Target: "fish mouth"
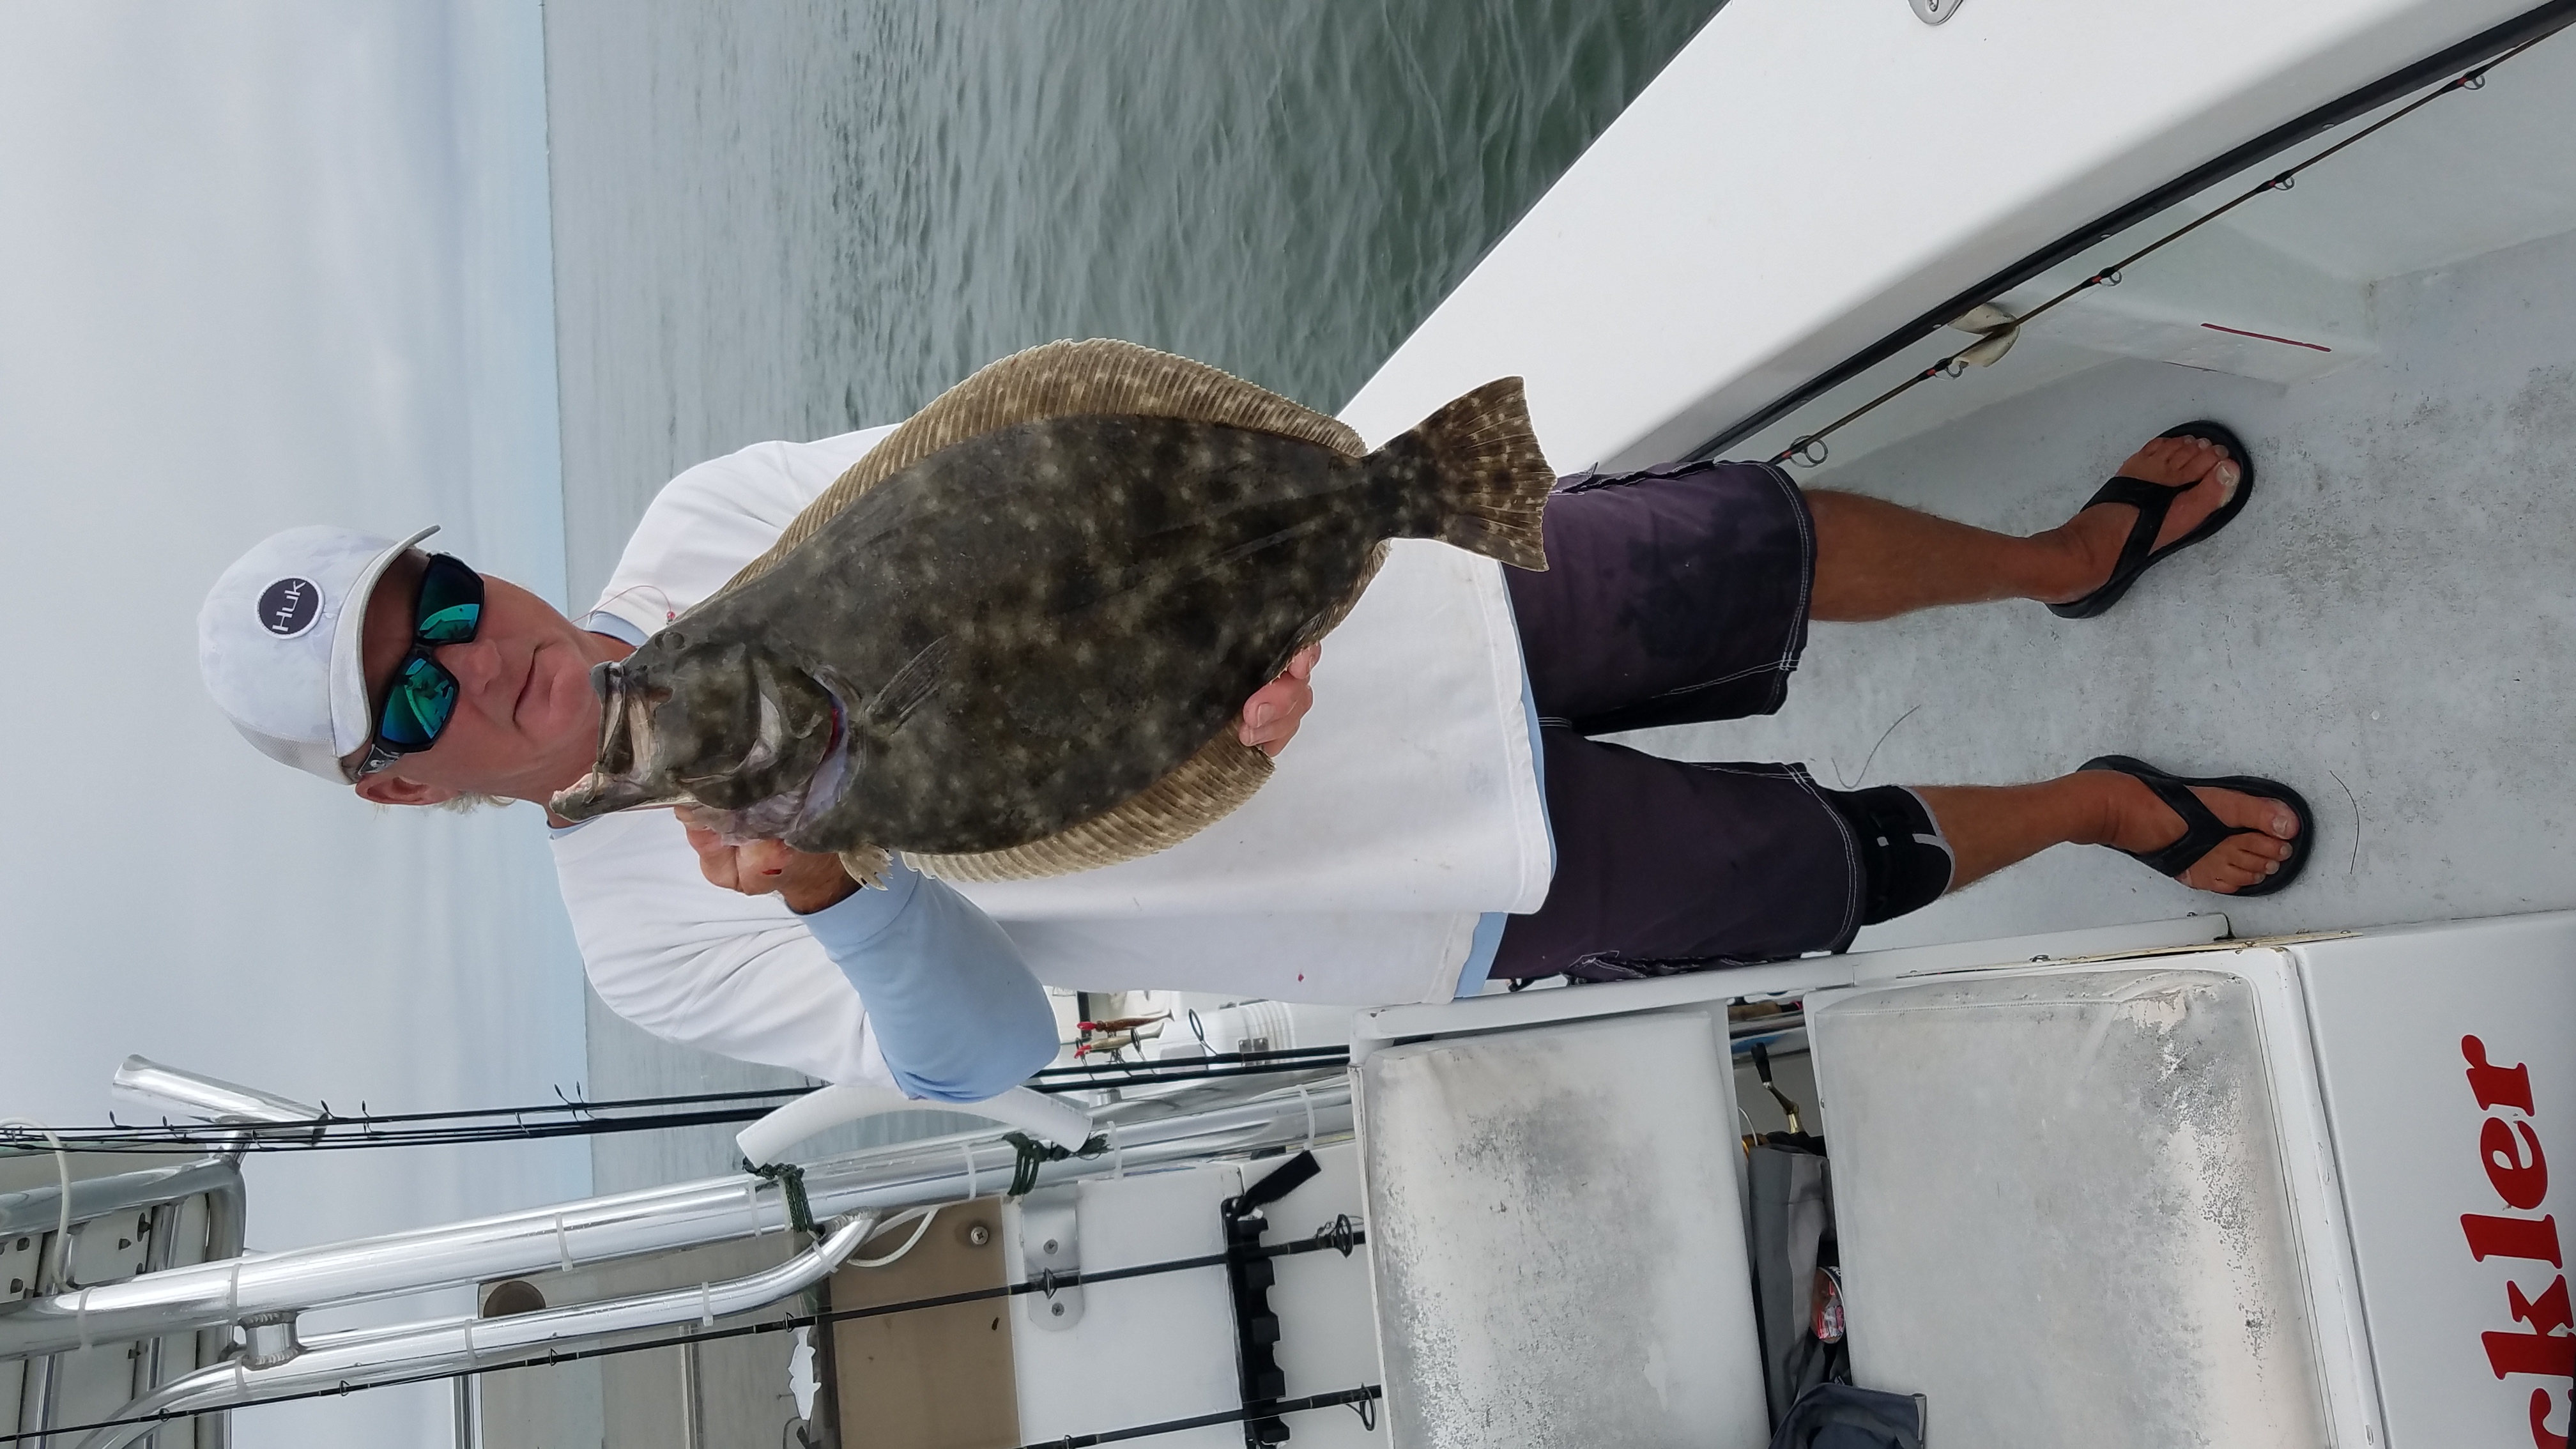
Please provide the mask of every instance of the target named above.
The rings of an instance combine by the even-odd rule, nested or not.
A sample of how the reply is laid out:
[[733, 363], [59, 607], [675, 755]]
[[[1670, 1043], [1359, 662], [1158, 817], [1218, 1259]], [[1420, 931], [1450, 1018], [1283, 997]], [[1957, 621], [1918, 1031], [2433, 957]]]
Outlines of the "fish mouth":
[[577, 823], [597, 816], [649, 808], [667, 808], [695, 803], [692, 797], [684, 793], [655, 793], [622, 776], [604, 776], [594, 771], [552, 798], [548, 808], [557, 817]]
[[547, 802], [545, 807], [566, 820], [588, 820], [596, 815], [616, 815], [624, 810], [665, 810], [678, 804], [696, 804], [696, 799], [680, 792], [656, 795], [625, 776], [605, 776], [599, 771], [590, 771]]
[[592, 668], [591, 684], [602, 700], [601, 733], [593, 770], [550, 799], [548, 808], [557, 818], [577, 822], [610, 813], [693, 803], [688, 794], [651, 791], [632, 776], [635, 760], [650, 756], [651, 724], [649, 712], [621, 661], [606, 661]]

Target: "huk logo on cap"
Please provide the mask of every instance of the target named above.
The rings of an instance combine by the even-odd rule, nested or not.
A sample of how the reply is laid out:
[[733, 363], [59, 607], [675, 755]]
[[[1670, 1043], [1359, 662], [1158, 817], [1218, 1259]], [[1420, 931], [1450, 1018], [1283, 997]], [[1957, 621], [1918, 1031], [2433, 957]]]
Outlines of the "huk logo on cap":
[[310, 629], [318, 617], [321, 599], [320, 589], [312, 582], [302, 578], [289, 577], [274, 582], [263, 591], [257, 606], [260, 623], [271, 633], [282, 638], [296, 637]]

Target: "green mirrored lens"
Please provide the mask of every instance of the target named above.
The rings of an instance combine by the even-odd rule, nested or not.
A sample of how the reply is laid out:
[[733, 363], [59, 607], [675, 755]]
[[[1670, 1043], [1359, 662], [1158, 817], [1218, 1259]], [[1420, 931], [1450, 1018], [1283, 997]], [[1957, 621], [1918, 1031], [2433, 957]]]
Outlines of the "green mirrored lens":
[[454, 714], [459, 691], [455, 677], [428, 656], [431, 648], [472, 641], [476, 636], [485, 589], [481, 577], [454, 557], [438, 553], [427, 561], [416, 594], [415, 643], [388, 691], [379, 718], [375, 741], [382, 751], [409, 752], [428, 748], [438, 737]]
[[483, 580], [472, 570], [448, 555], [434, 555], [427, 564], [419, 589], [415, 632], [420, 641], [436, 645], [466, 642], [475, 638], [484, 593]]
[[433, 613], [425, 613], [416, 626], [416, 635], [422, 642], [439, 645], [468, 642], [474, 638], [479, 622], [480, 603], [455, 605]]
[[455, 680], [447, 671], [428, 659], [412, 659], [390, 690], [379, 722], [378, 735], [385, 742], [402, 748], [423, 749], [435, 740], [454, 712], [458, 691]]

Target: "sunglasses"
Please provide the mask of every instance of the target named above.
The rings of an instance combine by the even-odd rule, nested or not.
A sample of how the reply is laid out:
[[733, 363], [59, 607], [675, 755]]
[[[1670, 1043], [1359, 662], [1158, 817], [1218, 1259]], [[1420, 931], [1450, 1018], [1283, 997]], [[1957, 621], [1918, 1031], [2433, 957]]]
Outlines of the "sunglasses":
[[482, 577], [453, 556], [436, 553], [429, 558], [415, 594], [413, 640], [392, 676], [366, 756], [355, 772], [362, 777], [387, 768], [404, 755], [430, 749], [452, 718], [460, 691], [455, 677], [432, 657], [436, 648], [474, 640], [485, 595]]

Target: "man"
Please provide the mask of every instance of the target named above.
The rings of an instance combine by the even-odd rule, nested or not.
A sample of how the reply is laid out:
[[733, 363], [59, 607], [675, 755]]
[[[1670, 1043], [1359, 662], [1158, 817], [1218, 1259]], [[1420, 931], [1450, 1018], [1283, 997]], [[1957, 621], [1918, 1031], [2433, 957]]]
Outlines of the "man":
[[[1946, 605], [2028, 598], [2079, 616], [2100, 611], [2161, 557], [2216, 532], [2242, 507], [2243, 445], [2212, 423], [2151, 441], [2066, 525], [2025, 539], [1994, 534], [1856, 495], [1801, 491], [1771, 465], [1700, 464], [1564, 480], [1546, 518], [1549, 570], [1524, 574], [1433, 544], [1402, 544], [1319, 668], [1312, 650], [1244, 705], [1240, 737], [1280, 755], [1280, 775], [1233, 818], [1159, 857], [1050, 881], [956, 887], [896, 868], [885, 891], [860, 890], [835, 860], [764, 841], [733, 847], [660, 811], [607, 817], [554, 833], [559, 875], [592, 983], [610, 1007], [661, 1036], [834, 1081], [891, 1080], [919, 1099], [980, 1101], [1046, 1064], [1057, 1045], [1039, 979], [1066, 986], [1193, 989], [1340, 1003], [1446, 999], [1497, 977], [1618, 977], [1843, 949], [1860, 926], [1896, 916], [2057, 843], [2106, 844], [2214, 893], [2277, 890], [2303, 867], [2303, 801], [2272, 781], [2186, 782], [2119, 756], [2040, 784], [1822, 790], [1797, 766], [1675, 763], [1594, 739], [1599, 733], [1776, 711], [1813, 619], [1865, 621]], [[682, 473], [650, 507], [600, 602], [578, 624], [525, 591], [399, 541], [328, 529], [293, 530], [258, 545], [219, 580], [201, 615], [202, 668], [215, 701], [261, 750], [382, 804], [433, 805], [479, 795], [544, 802], [590, 767], [600, 714], [587, 677], [718, 588], [887, 430], [800, 444], [767, 443]]]

